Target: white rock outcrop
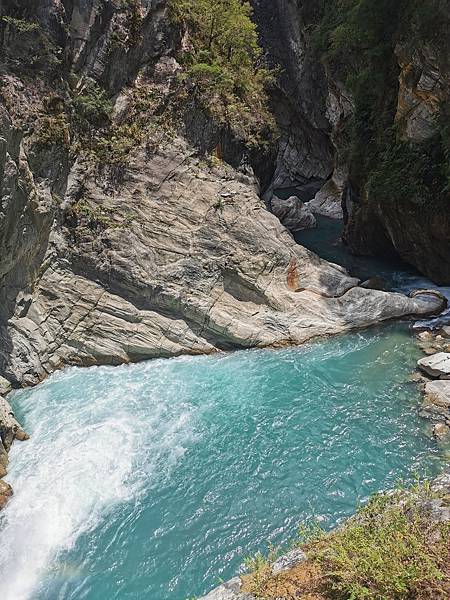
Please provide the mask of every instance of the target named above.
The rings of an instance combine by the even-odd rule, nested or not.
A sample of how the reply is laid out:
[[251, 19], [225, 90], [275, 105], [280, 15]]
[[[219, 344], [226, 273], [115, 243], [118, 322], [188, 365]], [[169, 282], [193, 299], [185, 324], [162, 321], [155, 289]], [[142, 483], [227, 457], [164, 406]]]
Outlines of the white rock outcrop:
[[425, 374], [434, 378], [445, 379], [450, 379], [450, 353], [444, 352], [440, 352], [423, 358], [418, 361], [418, 366]]

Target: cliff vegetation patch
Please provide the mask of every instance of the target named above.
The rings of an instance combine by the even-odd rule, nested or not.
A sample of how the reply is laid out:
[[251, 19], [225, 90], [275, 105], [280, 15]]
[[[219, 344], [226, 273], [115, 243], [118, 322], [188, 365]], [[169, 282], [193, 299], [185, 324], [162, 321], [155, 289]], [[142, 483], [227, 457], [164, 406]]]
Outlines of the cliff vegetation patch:
[[269, 110], [266, 89], [273, 79], [273, 73], [266, 68], [262, 51], [258, 43], [257, 25], [251, 20], [252, 10], [249, 1], [233, 0], [171, 0], [171, 13], [173, 21], [180, 27], [183, 33], [183, 48], [179, 58], [185, 67], [179, 79], [184, 85], [187, 99], [190, 95], [214, 117], [230, 128], [248, 143], [261, 144], [275, 128], [274, 120]]
[[397, 119], [397, 109], [399, 85], [399, 67], [396, 52], [399, 44], [405, 44], [417, 51], [430, 49], [439, 56], [441, 61], [448, 61], [450, 14], [447, 0], [380, 0], [376, 2], [370, 0], [322, 1], [316, 7], [313, 18], [312, 33], [313, 42], [323, 62], [337, 80], [341, 80], [352, 94], [354, 101], [354, 113], [348, 121], [344, 137], [347, 141], [340, 148], [342, 159], [350, 165], [350, 182], [362, 193], [366, 191], [370, 200], [381, 202], [395, 201], [401, 203], [411, 202], [428, 206], [448, 206], [450, 183], [450, 138], [448, 130], [449, 107], [445, 104], [436, 110], [435, 135], [426, 142], [408, 141], [403, 130], [403, 123]]
[[432, 517], [434, 502], [444, 506], [450, 504], [450, 498], [432, 490], [426, 481], [406, 491], [400, 488], [393, 493], [375, 495], [350, 521], [328, 534], [315, 525], [302, 527], [297, 545], [306, 553], [307, 559], [287, 571], [273, 575], [270, 565], [271, 557], [265, 558], [259, 555], [249, 562], [250, 574], [244, 577], [244, 589], [260, 598], [269, 599], [281, 598], [286, 599], [300, 598], [304, 600], [423, 600], [428, 599], [441, 600], [448, 599], [450, 592], [450, 523]]

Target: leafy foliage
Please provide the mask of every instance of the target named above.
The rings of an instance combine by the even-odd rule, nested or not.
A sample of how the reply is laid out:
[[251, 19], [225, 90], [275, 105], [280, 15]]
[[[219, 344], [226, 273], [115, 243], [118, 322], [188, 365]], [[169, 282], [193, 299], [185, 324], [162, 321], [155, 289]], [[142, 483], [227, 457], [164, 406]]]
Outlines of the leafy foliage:
[[272, 81], [272, 73], [265, 68], [256, 28], [252, 20], [250, 3], [246, 0], [171, 0], [172, 19], [186, 29], [188, 36], [187, 47], [182, 57], [185, 68], [182, 80], [192, 91], [194, 95], [207, 110], [222, 122], [230, 126], [247, 141], [260, 143], [269, 130], [274, 130], [274, 121], [268, 109], [266, 86]]
[[[448, 34], [450, 20], [447, 0], [335, 0], [321, 0], [318, 4], [312, 34], [314, 45], [331, 71], [344, 82], [353, 95], [355, 106], [353, 117], [348, 123], [346, 133], [350, 142], [347, 159], [350, 164], [350, 178], [378, 201], [410, 201], [426, 205], [447, 202], [450, 181], [448, 119], [439, 119], [438, 132], [433, 142], [413, 145], [403, 140], [401, 132], [394, 127], [398, 93], [398, 66], [394, 50], [398, 41], [405, 40], [418, 48], [430, 43], [446, 58], [450, 49]], [[442, 106], [441, 115], [448, 115], [448, 107]]]
[[445, 571], [449, 555], [449, 541], [450, 527], [448, 523], [432, 522], [425, 502], [430, 501], [431, 493], [428, 484], [422, 484], [405, 496], [404, 491], [399, 490], [392, 495], [375, 495], [350, 523], [327, 536], [321, 537], [309, 544], [309, 555], [319, 562], [333, 590], [340, 596], [352, 600], [362, 599], [373, 600], [424, 598], [434, 592], [436, 598], [447, 598], [445, 588], [450, 582]]
[[74, 96], [73, 103], [76, 118], [79, 126], [86, 128], [90, 125], [97, 127], [104, 125], [108, 122], [110, 114], [112, 110], [112, 104], [105, 91], [91, 79], [83, 88], [81, 92]]

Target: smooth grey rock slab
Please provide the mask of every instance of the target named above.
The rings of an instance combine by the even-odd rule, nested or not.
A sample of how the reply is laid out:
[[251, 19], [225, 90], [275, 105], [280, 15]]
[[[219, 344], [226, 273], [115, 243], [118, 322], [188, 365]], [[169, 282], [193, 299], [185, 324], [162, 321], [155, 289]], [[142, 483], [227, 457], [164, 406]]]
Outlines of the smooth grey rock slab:
[[418, 365], [421, 370], [429, 376], [441, 379], [450, 379], [450, 353], [441, 352], [436, 354], [423, 358], [418, 361]]
[[273, 574], [277, 574], [290, 569], [300, 562], [306, 559], [305, 553], [300, 549], [294, 549], [276, 560], [272, 567]]
[[275, 196], [271, 199], [271, 205], [273, 214], [278, 217], [282, 224], [288, 229], [293, 232], [313, 228], [317, 226], [317, 222], [310, 208], [305, 204], [296, 196], [292, 196], [286, 199], [281, 199]]
[[236, 577], [231, 580], [221, 585], [213, 590], [205, 596], [204, 596], [198, 600], [254, 600], [254, 596], [250, 594], [240, 592], [241, 584], [240, 577]]
[[426, 383], [425, 390], [427, 400], [440, 407], [445, 408], [450, 412], [450, 380], [437, 380]]
[[343, 212], [341, 203], [342, 187], [334, 181], [331, 180], [326, 183], [316, 195], [307, 205], [310, 210], [314, 213], [334, 219], [343, 219]]

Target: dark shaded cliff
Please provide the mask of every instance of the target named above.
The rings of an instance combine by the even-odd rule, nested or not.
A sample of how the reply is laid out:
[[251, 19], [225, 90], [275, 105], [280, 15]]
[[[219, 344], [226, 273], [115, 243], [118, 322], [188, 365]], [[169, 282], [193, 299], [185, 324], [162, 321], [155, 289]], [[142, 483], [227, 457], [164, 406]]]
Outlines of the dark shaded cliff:
[[[344, 239], [354, 253], [364, 255], [400, 256], [439, 284], [450, 283], [450, 74], [449, 53], [450, 3], [446, 0], [409, 0], [373, 2], [369, 0], [352, 0], [348, 2], [280, 2], [275, 3], [281, 11], [296, 10], [303, 22], [303, 34], [306, 38], [304, 55], [311, 56], [312, 48], [317, 62], [321, 63], [327, 83], [326, 92], [321, 75], [313, 92], [326, 96], [325, 114], [329, 122], [337, 171], [344, 176], [345, 191], [343, 201], [345, 222]], [[317, 65], [309, 68], [303, 93], [311, 99], [315, 97], [308, 82], [314, 72], [321, 72]], [[285, 43], [284, 61], [290, 61], [290, 48], [297, 38], [292, 36]], [[314, 122], [315, 112], [324, 102], [320, 101], [306, 111]], [[295, 81], [292, 63], [287, 71], [289, 82]]]

